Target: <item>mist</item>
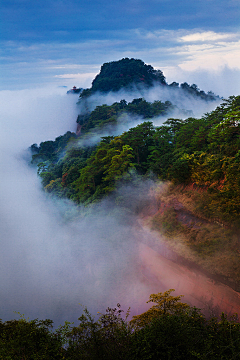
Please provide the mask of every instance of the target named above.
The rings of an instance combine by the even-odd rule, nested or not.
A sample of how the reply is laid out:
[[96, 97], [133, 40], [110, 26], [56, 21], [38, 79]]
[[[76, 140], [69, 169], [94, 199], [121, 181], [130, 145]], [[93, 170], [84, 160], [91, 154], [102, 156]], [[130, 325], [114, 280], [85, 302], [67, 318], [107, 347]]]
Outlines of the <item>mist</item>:
[[[217, 95], [221, 97], [226, 98], [233, 95], [237, 96], [240, 92], [240, 69], [227, 66], [215, 67], [210, 70], [202, 67], [192, 69], [190, 65], [188, 70], [187, 65], [183, 68], [179, 66], [166, 68], [163, 69], [165, 75], [169, 83], [175, 81], [181, 83], [186, 81], [186, 78], [188, 83], [194, 83], [198, 85], [198, 87], [206, 92], [209, 91], [213, 91]], [[207, 64], [201, 64], [204, 65], [209, 65]]]
[[[205, 114], [215, 109], [222, 101], [220, 98], [213, 101], [208, 102], [194, 96], [189, 95], [179, 87], [177, 89], [156, 85], [149, 89], [141, 87], [135, 87], [127, 92], [125, 89], [115, 92], [110, 92], [106, 94], [97, 92], [92, 95], [88, 98], [79, 100], [77, 105], [79, 114], [83, 114], [87, 111], [93, 111], [96, 107], [104, 104], [111, 105], [115, 102], [119, 102], [124, 98], [128, 103], [137, 98], [143, 98], [149, 102], [160, 101], [164, 102], [169, 101], [177, 107], [173, 110], [170, 110], [166, 115], [158, 116], [150, 119], [154, 126], [160, 126], [169, 118], [185, 119], [189, 117], [195, 117], [200, 118]], [[79, 136], [78, 146], [92, 146], [101, 141], [101, 138], [109, 135], [115, 136], [120, 135], [123, 133], [147, 120], [140, 116], [125, 113], [119, 116], [117, 120], [117, 124], [108, 124], [99, 129], [91, 129], [91, 133]]]
[[97, 106], [104, 104], [111, 105], [115, 102], [118, 102], [123, 99], [130, 103], [134, 99], [139, 98], [143, 98], [149, 102], [160, 101], [164, 102], [169, 101], [174, 105], [178, 107], [178, 111], [170, 115], [182, 116], [180, 118], [187, 118], [183, 113], [187, 110], [192, 112], [192, 116], [201, 117], [205, 113], [213, 110], [221, 101], [221, 99], [216, 99], [216, 101], [205, 101], [200, 98], [192, 96], [182, 89], [180, 88], [175, 89], [159, 85], [156, 85], [148, 89], [141, 87], [138, 88], [136, 87], [131, 90], [127, 91], [125, 89], [117, 92], [110, 92], [106, 94], [101, 93], [97, 92], [84, 101], [80, 100], [79, 105], [79, 112], [83, 114], [86, 110], [86, 106], [91, 112]]
[[[80, 107], [76, 104], [78, 97], [74, 95], [66, 95], [66, 90], [59, 88], [46, 88], [37, 90], [7, 91], [0, 92], [1, 108], [1, 164], [0, 217], [1, 250], [0, 257], [0, 316], [4, 321], [18, 317], [13, 311], [19, 312], [29, 318], [52, 319], [56, 325], [63, 324], [65, 320], [77, 322], [77, 318], [81, 315], [83, 307], [87, 306], [92, 314], [96, 315], [98, 311], [103, 312], [109, 306], [114, 307], [119, 302], [125, 311], [131, 305], [131, 316], [140, 313], [149, 308], [146, 304], [150, 294], [176, 287], [176, 294], [182, 293], [181, 284], [170, 268], [164, 271], [164, 279], [160, 279], [144, 265], [141, 244], [151, 236], [138, 225], [138, 214], [141, 209], [156, 205], [151, 195], [155, 185], [151, 180], [141, 181], [137, 178], [133, 186], [120, 186], [115, 195], [104, 200], [95, 207], [79, 208], [68, 200], [52, 200], [48, 198], [42, 188], [35, 169], [28, 165], [29, 155], [27, 149], [31, 144], [54, 139], [68, 131], [76, 131], [76, 120]], [[124, 98], [128, 101], [140, 96], [120, 92], [106, 96], [96, 95], [96, 102], [101, 103], [111, 103]], [[160, 95], [150, 92], [143, 95], [150, 102], [155, 98], [165, 101]], [[139, 118], [128, 118], [126, 129], [143, 120]], [[154, 123], [159, 125], [164, 119], [154, 119]]]
[[[99, 311], [104, 311], [107, 306], [115, 306], [119, 302], [125, 309], [133, 305], [133, 314], [143, 309], [150, 293], [154, 290], [139, 271], [138, 248], [136, 235], [133, 231], [134, 212], [126, 212], [120, 209], [109, 212], [113, 204], [110, 200], [104, 201], [95, 209], [89, 209], [89, 216], [83, 216], [70, 201], [53, 201], [47, 198], [41, 187], [40, 181], [36, 174], [36, 169], [28, 166], [26, 149], [33, 143], [53, 139], [68, 130], [75, 130], [77, 111], [75, 104], [78, 97], [65, 95], [65, 90], [42, 89], [34, 91], [5, 91], [0, 93], [2, 103], [1, 114], [1, 166], [2, 170], [0, 198], [1, 202], [0, 213], [1, 218], [0, 227], [1, 239], [0, 268], [1, 275], [0, 298], [1, 318], [5, 321], [18, 316], [13, 311], [19, 312], [30, 318], [50, 318], [58, 325], [66, 320], [76, 322], [82, 311], [82, 306], [87, 306], [94, 315]], [[143, 184], [144, 191], [139, 189], [138, 193], [147, 193], [151, 183]], [[71, 214], [70, 218], [75, 220], [67, 220], [67, 214]], [[134, 197], [131, 204], [134, 208]]]

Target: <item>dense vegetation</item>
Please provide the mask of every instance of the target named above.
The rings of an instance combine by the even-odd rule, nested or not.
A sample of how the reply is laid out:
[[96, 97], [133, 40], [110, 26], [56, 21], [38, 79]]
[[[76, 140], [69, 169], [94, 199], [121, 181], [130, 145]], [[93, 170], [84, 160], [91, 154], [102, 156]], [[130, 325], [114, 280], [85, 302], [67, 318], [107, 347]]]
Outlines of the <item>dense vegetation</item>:
[[[172, 184], [185, 187], [193, 186], [203, 190], [205, 218], [223, 219], [238, 222], [240, 213], [240, 96], [233, 96], [226, 100], [213, 111], [200, 118], [195, 118], [188, 114], [186, 120], [171, 117], [160, 126], [154, 126], [151, 120], [157, 116], [167, 115], [175, 106], [169, 102], [156, 101], [151, 103], [142, 98], [127, 103], [124, 99], [111, 105], [102, 105], [79, 115], [77, 121], [81, 131], [80, 137], [73, 133], [69, 132], [53, 140], [31, 145], [32, 157], [32, 164], [37, 165], [39, 175], [46, 193], [50, 196], [71, 199], [77, 204], [87, 204], [95, 202], [110, 194], [114, 195], [118, 184], [134, 182], [137, 174], [140, 179], [149, 177], [162, 180], [170, 180]], [[13, 320], [0, 324], [0, 358], [7, 359], [23, 358], [29, 359], [169, 359], [236, 359], [240, 353], [240, 326], [236, 318], [228, 319], [223, 313], [220, 319], [213, 317], [206, 319], [201, 311], [180, 302], [180, 297], [173, 297], [170, 290], [162, 294], [152, 294], [149, 301], [156, 303], [151, 309], [129, 321], [122, 317], [122, 311], [119, 305], [114, 309], [108, 308], [105, 314], [100, 314], [96, 321], [86, 308], [77, 327], [68, 323], [54, 332], [50, 330], [52, 324], [50, 320], [40, 321]], [[118, 62], [104, 64], [99, 75], [94, 79], [91, 89], [84, 90], [79, 97], [83, 101], [95, 92], [117, 91], [122, 88], [141, 87], [150, 87], [157, 83], [161, 86], [168, 87], [208, 101], [216, 99], [215, 94], [202, 92], [194, 85], [172, 83], [168, 85], [161, 71], [157, 71], [140, 60], [123, 59]], [[189, 244], [196, 249], [202, 247], [209, 249], [209, 254], [213, 247], [205, 230], [203, 236], [198, 230], [186, 228], [189, 233]], [[167, 234], [175, 231], [178, 225], [175, 212], [169, 207], [166, 211], [155, 216], [162, 216], [161, 225], [165, 225]], [[135, 116], [142, 117], [142, 123], [116, 136], [110, 131]], [[102, 136], [101, 141], [91, 146], [91, 136], [103, 133], [105, 128], [110, 136]], [[194, 235], [203, 237], [204, 241], [197, 242], [190, 239]], [[231, 240], [227, 239], [225, 247], [229, 246]], [[26, 340], [23, 344], [20, 340], [23, 335]], [[219, 242], [214, 237], [214, 246]], [[164, 215], [169, 218], [164, 222]], [[223, 232], [229, 229], [217, 230]]]
[[146, 65], [143, 61], [134, 59], [125, 58], [121, 60], [103, 64], [100, 72], [95, 78], [92, 83], [92, 87], [90, 89], [86, 89], [81, 93], [81, 97], [86, 97], [97, 91], [102, 92], [117, 91], [123, 88], [141, 85], [142, 86], [152, 86], [154, 82], [164, 85], [166, 85], [166, 81], [162, 71], [156, 70], [150, 65]]
[[[142, 98], [138, 98], [128, 103], [124, 100], [119, 101], [121, 102], [116, 102], [109, 106], [105, 104], [98, 106], [91, 112], [87, 112], [83, 114], [78, 115], [77, 122], [81, 127], [81, 133], [83, 134], [88, 132], [94, 128], [99, 131], [107, 125], [111, 125], [114, 129], [121, 118], [122, 123], [123, 121], [127, 122], [128, 118], [123, 116], [127, 113], [131, 116], [138, 116], [144, 119], [149, 119], [158, 116], [162, 116], [166, 115], [173, 110], [177, 110], [176, 106], [172, 105], [170, 101], [165, 101], [164, 103], [160, 101], [155, 101], [152, 103], [148, 102]], [[186, 115], [191, 112], [185, 111]]]
[[[176, 183], [188, 184], [193, 183], [205, 189], [212, 196], [208, 211], [217, 216], [221, 214], [238, 217], [240, 212], [240, 123], [240, 96], [232, 96], [213, 111], [198, 119], [190, 117], [185, 120], [169, 118], [162, 126], [155, 127], [151, 121], [144, 122], [118, 136], [111, 136], [103, 137], [99, 144], [94, 146], [83, 146], [80, 141], [84, 136], [79, 138], [73, 133], [68, 132], [54, 141], [42, 142], [39, 147], [35, 144], [30, 147], [34, 153], [31, 161], [38, 165], [38, 171], [46, 192], [50, 194], [69, 198], [78, 203], [91, 202], [101, 198], [114, 190], [119, 180], [130, 181], [134, 171], [143, 176], [154, 175], [162, 180], [170, 180]], [[146, 120], [165, 112], [168, 107], [173, 105], [159, 102], [149, 103], [142, 99], [137, 99], [128, 104], [124, 101], [109, 106], [105, 105], [99, 106], [90, 114], [85, 122], [83, 121], [86, 131], [112, 121], [118, 121], [116, 115], [121, 107], [126, 107], [131, 114], [141, 114]]]
[[[212, 143], [218, 136], [214, 131], [214, 127], [222, 123], [226, 124], [225, 115], [232, 111], [238, 111], [238, 98], [231, 99], [214, 112], [201, 119], [195, 119], [191, 117], [184, 121], [177, 119], [168, 119], [163, 126], [155, 127], [149, 120], [155, 117], [167, 116], [171, 111], [178, 108], [169, 101], [155, 101], [151, 103], [142, 98], [127, 103], [124, 99], [111, 105], [104, 104], [96, 107], [93, 111], [83, 111], [77, 118], [79, 138], [75, 133], [68, 132], [52, 141], [44, 141], [39, 146], [35, 144], [31, 145], [32, 155], [32, 163], [38, 165], [38, 173], [42, 179], [42, 183], [47, 193], [61, 197], [66, 197], [78, 203], [92, 202], [101, 198], [114, 190], [118, 181], [124, 178], [130, 180], [134, 170], [143, 177], [151, 173], [163, 180], [169, 179], [178, 182], [195, 182], [199, 185], [206, 185], [214, 191], [219, 188], [215, 180], [222, 181], [225, 179], [227, 162], [233, 173], [236, 169], [236, 164], [230, 166], [235, 160], [229, 158], [224, 162], [224, 171], [222, 159], [226, 155], [223, 149], [221, 154], [215, 155], [218, 151], [217, 146]], [[178, 83], [167, 84], [163, 73], [140, 60], [126, 58], [121, 60], [103, 64], [100, 72], [92, 82], [92, 87], [81, 92], [80, 99], [83, 104], [92, 93], [99, 92], [117, 91], [121, 88], [127, 89], [140, 85], [150, 87], [158, 84], [171, 87], [175, 91], [182, 91], [193, 97], [199, 97], [206, 101], [211, 101], [217, 98], [212, 92], [206, 93], [198, 89], [197, 84], [190, 85], [185, 82], [179, 87]], [[119, 126], [127, 123], [137, 116], [146, 121], [118, 136], [105, 136], [97, 145], [91, 146], [91, 136], [97, 134], [115, 134]], [[218, 170], [214, 168], [213, 175], [214, 180], [206, 177], [196, 177], [197, 163], [203, 170], [204, 164], [214, 166], [214, 162], [218, 162]], [[232, 192], [227, 190], [228, 182], [224, 180], [224, 185], [222, 189], [223, 196], [232, 198]], [[233, 153], [234, 158], [239, 144], [236, 142]], [[191, 112], [185, 110], [185, 117], [192, 116]], [[226, 211], [232, 211], [230, 201]], [[234, 210], [238, 211], [237, 201]], [[233, 141], [238, 141], [236, 135]], [[229, 175], [227, 180], [231, 181]]]
[[150, 65], [145, 64], [142, 60], [135, 59], [124, 58], [118, 61], [113, 61], [102, 65], [100, 72], [95, 78], [92, 83], [92, 87], [88, 89], [83, 90], [80, 95], [80, 98], [84, 99], [97, 92], [105, 93], [111, 91], [115, 92], [124, 88], [126, 90], [149, 88], [155, 85], [158, 85], [171, 88], [177, 91], [182, 91], [191, 96], [197, 97], [207, 101], [211, 101], [220, 98], [210, 91], [207, 94], [198, 88], [196, 84], [189, 85], [189, 84], [185, 82], [180, 85], [176, 81], [168, 85], [164, 75], [161, 70], [156, 70]]
[[152, 294], [148, 302], [156, 303], [150, 309], [128, 321], [129, 310], [124, 318], [119, 303], [116, 308], [107, 308], [106, 313], [99, 315], [96, 321], [86, 308], [79, 320], [79, 326], [67, 322], [55, 331], [51, 331], [52, 324], [51, 320], [40, 321], [36, 319], [31, 321], [24, 319], [0, 322], [0, 359], [24, 359], [28, 360], [39, 359], [79, 359], [103, 360], [119, 359], [140, 360], [138, 359], [187, 360], [201, 359], [203, 360], [238, 359], [240, 351], [240, 326], [236, 316], [229, 319], [223, 312], [220, 318], [214, 317], [206, 318], [199, 309], [193, 308], [180, 301], [181, 296], [171, 296], [172, 288], [164, 293]]

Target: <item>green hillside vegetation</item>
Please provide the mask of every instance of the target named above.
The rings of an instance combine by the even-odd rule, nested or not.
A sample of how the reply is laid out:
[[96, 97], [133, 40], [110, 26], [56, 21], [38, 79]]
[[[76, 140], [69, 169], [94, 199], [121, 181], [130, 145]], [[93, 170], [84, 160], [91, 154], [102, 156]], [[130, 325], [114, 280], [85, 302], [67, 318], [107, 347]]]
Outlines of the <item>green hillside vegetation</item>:
[[152, 307], [144, 313], [133, 317], [132, 321], [128, 321], [129, 311], [124, 315], [119, 303], [115, 308], [107, 308], [104, 314], [98, 313], [98, 319], [93, 318], [86, 307], [79, 319], [79, 325], [75, 326], [71, 323], [67, 322], [54, 331], [51, 329], [53, 324], [51, 320], [26, 320], [22, 315], [20, 320], [13, 320], [4, 322], [0, 321], [0, 359], [8, 360], [21, 359], [31, 360], [35, 359], [48, 360], [52, 359], [105, 360], [119, 359], [138, 360], [156, 359], [169, 360], [195, 360], [199, 359], [206, 360], [221, 360], [238, 359], [240, 351], [240, 325], [236, 316], [228, 318], [223, 312], [219, 318], [215, 317], [206, 318], [199, 309], [193, 308], [179, 300], [183, 297], [170, 295], [175, 290], [171, 289], [163, 293], [151, 294], [148, 302], [155, 303]]
[[[151, 178], [166, 183], [167, 191], [159, 194], [160, 209], [151, 219], [153, 227], [176, 242], [185, 235], [185, 243], [198, 258], [202, 258], [200, 264], [211, 272], [228, 276], [235, 281], [239, 281], [239, 253], [240, 177], [240, 96], [231, 96], [213, 111], [198, 119], [189, 114], [186, 120], [171, 117], [160, 126], [154, 126], [152, 120], [156, 116], [167, 115], [175, 106], [169, 102], [156, 101], [151, 103], [142, 98], [127, 103], [124, 99], [111, 105], [99, 105], [91, 112], [79, 115], [77, 121], [81, 129], [80, 137], [70, 131], [54, 140], [31, 145], [33, 165], [37, 166], [44, 190], [48, 196], [70, 199], [77, 205], [93, 204], [110, 195], [118, 202], [116, 189], [122, 184], [131, 184], [137, 179]], [[24, 319], [0, 323], [0, 358], [5, 359], [137, 359], [237, 359], [240, 352], [240, 327], [237, 317], [228, 319], [223, 313], [221, 318], [212, 317], [207, 319], [199, 310], [180, 302], [180, 297], [173, 297], [170, 291], [151, 295], [149, 301], [155, 303], [149, 310], [128, 321], [128, 313], [124, 319], [119, 303], [115, 309], [109, 308], [96, 319], [85, 309], [77, 327], [67, 323], [55, 331], [51, 331], [52, 321], [28, 321]], [[173, 83], [168, 85], [162, 72], [136, 59], [124, 59], [101, 66], [100, 74], [93, 80], [92, 87], [81, 92], [80, 101], [91, 100], [89, 96], [95, 92], [107, 92], [136, 87], [151, 87], [156, 83], [207, 101], [216, 99], [215, 94], [202, 92], [194, 85]], [[117, 136], [104, 136], [98, 144], [91, 146], [91, 135], [99, 134], [107, 126], [114, 128], [122, 121], [128, 121], [128, 116], [142, 116], [142, 123]], [[186, 226], [180, 221], [175, 208], [177, 200], [188, 210]], [[162, 212], [161, 204], [166, 208]], [[197, 218], [190, 218], [193, 213]], [[21, 338], [27, 339], [22, 343]]]
[[[110, 195], [113, 202], [124, 207], [125, 199], [119, 200], [118, 186], [132, 184], [134, 191], [138, 191], [137, 182], [150, 178], [156, 182], [167, 184], [165, 192], [160, 185], [161, 190], [156, 196], [158, 207], [155, 214], [143, 224], [159, 232], [162, 240], [166, 238], [167, 246], [183, 257], [199, 265], [210, 274], [222, 276], [236, 290], [240, 290], [240, 221], [240, 96], [231, 96], [214, 110], [200, 118], [195, 118], [188, 114], [186, 120], [171, 117], [160, 126], [154, 126], [152, 122], [155, 117], [165, 116], [176, 107], [168, 101], [164, 102], [159, 101], [147, 102], [143, 97], [127, 103], [124, 99], [111, 105], [99, 105], [91, 112], [79, 115], [77, 121], [81, 131], [79, 137], [74, 133], [69, 132], [53, 140], [31, 145], [32, 157], [32, 164], [38, 167], [38, 174], [41, 179], [44, 190], [49, 197], [72, 200], [80, 211], [88, 205], [97, 203]], [[116, 136], [111, 135], [119, 125], [129, 121], [134, 117], [143, 122]], [[91, 139], [107, 132], [110, 136], [102, 136], [101, 141], [92, 146]], [[195, 86], [188, 87], [185, 83], [184, 87], [189, 91], [198, 91]], [[112, 63], [113, 67], [122, 65], [121, 61]], [[104, 74], [108, 74], [108, 63], [104, 68]], [[178, 84], [171, 84], [172, 87], [180, 90]], [[140, 61], [139, 66], [146, 66]]]
[[97, 91], [102, 92], [117, 91], [123, 88], [129, 88], [140, 85], [150, 87], [155, 82], [166, 85], [166, 81], [164, 76], [161, 70], [156, 70], [150, 65], [146, 65], [142, 60], [138, 60], [134, 59], [125, 58], [119, 61], [115, 61], [108, 63], [104, 63], [101, 67], [100, 73], [96, 76], [92, 83], [92, 87], [83, 91], [80, 96], [83, 98], [92, 94]]
[[142, 60], [136, 59], [123, 58], [123, 59], [103, 64], [99, 73], [92, 82], [91, 88], [83, 90], [80, 95], [80, 99], [85, 99], [96, 92], [105, 93], [112, 91], [115, 92], [124, 89], [129, 91], [136, 88], [140, 90], [144, 88], [149, 88], [155, 85], [161, 85], [159, 86], [169, 87], [174, 90], [178, 91], [180, 90], [191, 96], [200, 98], [206, 101], [210, 101], [218, 99], [220, 98], [210, 91], [206, 93], [198, 88], [196, 84], [189, 85], [189, 84], [185, 82], [180, 85], [176, 81], [168, 85], [162, 71], [154, 69], [151, 65], [145, 64]]
[[[97, 130], [101, 130], [104, 126], [109, 125], [116, 126], [118, 122], [120, 117], [128, 114], [131, 116], [138, 116], [144, 119], [149, 119], [158, 116], [164, 116], [178, 107], [172, 105], [170, 101], [165, 101], [164, 103], [160, 101], [155, 101], [151, 103], [142, 98], [138, 98], [128, 103], [124, 100], [119, 101], [121, 102], [116, 102], [109, 106], [105, 104], [96, 107], [92, 112], [88, 112], [84, 114], [78, 115], [77, 122], [81, 127], [81, 132], [82, 134], [86, 133], [90, 131], [94, 128]], [[123, 116], [122, 120], [128, 121]], [[185, 111], [186, 115], [191, 112]]]
[[[92, 147], [79, 145], [79, 138], [74, 134], [69, 132], [53, 141], [42, 142], [39, 147], [35, 143], [31, 148], [34, 153], [31, 161], [38, 165], [38, 172], [46, 192], [50, 194], [69, 198], [79, 204], [98, 200], [113, 191], [120, 180], [129, 181], [134, 170], [141, 176], [148, 176], [152, 174], [161, 180], [169, 180], [176, 184], [193, 184], [206, 190], [209, 198], [208, 211], [208, 216], [233, 220], [239, 218], [240, 206], [240, 161], [240, 96], [232, 96], [213, 111], [198, 119], [190, 117], [185, 120], [169, 118], [162, 126], [155, 127], [150, 120], [144, 122], [116, 137], [112, 136], [104, 137], [98, 145]], [[166, 105], [160, 102], [150, 104], [141, 99], [137, 100], [123, 106], [136, 106], [134, 112], [141, 111], [138, 106], [146, 105], [147, 109], [152, 109], [156, 106], [155, 111], [157, 115], [166, 109], [161, 109]], [[112, 107], [104, 105], [93, 111], [93, 115], [88, 119], [95, 119], [95, 129], [96, 123], [101, 124], [100, 116], [98, 119], [99, 108], [110, 111]], [[146, 113], [146, 120], [154, 116], [154, 110], [150, 116]], [[114, 109], [122, 102], [113, 104]], [[103, 115], [103, 124], [105, 120]]]

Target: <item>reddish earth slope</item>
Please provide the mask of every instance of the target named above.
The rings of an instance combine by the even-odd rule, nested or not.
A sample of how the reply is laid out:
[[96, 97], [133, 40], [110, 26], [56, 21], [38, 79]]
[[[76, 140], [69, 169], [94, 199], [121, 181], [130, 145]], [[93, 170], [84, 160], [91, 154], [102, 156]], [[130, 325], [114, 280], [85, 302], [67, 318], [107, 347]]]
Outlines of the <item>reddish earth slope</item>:
[[240, 314], [240, 294], [228, 286], [214, 280], [206, 276], [198, 271], [170, 260], [161, 255], [161, 254], [144, 243], [139, 243], [139, 256], [143, 266], [143, 272], [150, 282], [152, 276], [159, 281], [159, 288], [164, 290], [171, 288], [175, 289], [177, 294], [184, 294], [184, 301], [188, 302], [190, 305], [198, 307], [202, 309], [204, 313], [216, 315], [222, 311], [230, 315], [236, 313]]

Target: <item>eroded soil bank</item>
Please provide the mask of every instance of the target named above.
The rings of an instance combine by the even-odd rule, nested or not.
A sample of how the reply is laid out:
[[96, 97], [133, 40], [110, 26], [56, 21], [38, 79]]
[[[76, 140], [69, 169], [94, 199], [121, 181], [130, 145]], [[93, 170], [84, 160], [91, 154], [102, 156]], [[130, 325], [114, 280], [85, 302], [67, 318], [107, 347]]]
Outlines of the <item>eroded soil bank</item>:
[[151, 281], [152, 275], [159, 280], [159, 288], [164, 289], [172, 288], [176, 290], [176, 294], [184, 294], [183, 302], [186, 302], [201, 309], [206, 315], [218, 315], [223, 312], [229, 315], [232, 315], [236, 313], [240, 314], [240, 294], [228, 286], [214, 280], [208, 277], [196, 270], [179, 264], [167, 259], [145, 244], [141, 243], [139, 246], [139, 256], [143, 266], [142, 273]]
[[159, 291], [175, 288], [177, 294], [184, 294], [184, 300], [193, 306], [201, 308], [206, 314], [217, 315], [222, 311], [230, 315], [236, 313], [240, 314], [240, 260], [238, 251], [239, 243], [238, 234], [231, 230], [227, 225], [211, 219], [204, 218], [201, 213], [194, 210], [194, 205], [184, 193], [179, 192], [169, 193], [165, 188], [165, 193], [158, 194], [149, 207], [144, 209], [138, 222], [137, 231], [139, 235], [139, 256], [142, 263], [142, 272], [150, 282], [153, 278], [159, 282]]

